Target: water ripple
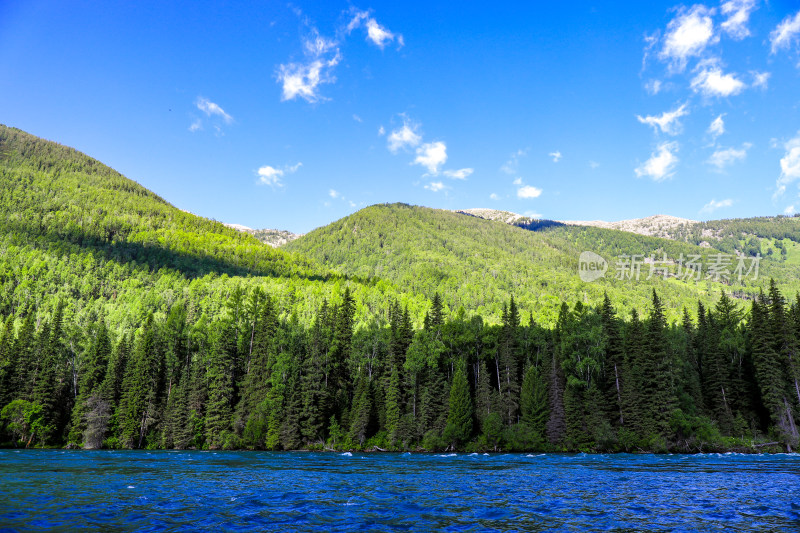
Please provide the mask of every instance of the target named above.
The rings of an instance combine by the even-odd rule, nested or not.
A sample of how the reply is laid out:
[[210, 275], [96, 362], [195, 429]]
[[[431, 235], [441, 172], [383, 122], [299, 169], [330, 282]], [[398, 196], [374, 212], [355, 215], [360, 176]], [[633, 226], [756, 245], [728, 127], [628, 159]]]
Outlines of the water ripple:
[[240, 530], [442, 530], [446, 531], [523, 530], [593, 530], [626, 529], [712, 531], [789, 530], [799, 526], [800, 522], [800, 458], [796, 455], [577, 455], [355, 454], [351, 457], [319, 453], [72, 451], [0, 450], [0, 530], [103, 531], [120, 529], [150, 531]]

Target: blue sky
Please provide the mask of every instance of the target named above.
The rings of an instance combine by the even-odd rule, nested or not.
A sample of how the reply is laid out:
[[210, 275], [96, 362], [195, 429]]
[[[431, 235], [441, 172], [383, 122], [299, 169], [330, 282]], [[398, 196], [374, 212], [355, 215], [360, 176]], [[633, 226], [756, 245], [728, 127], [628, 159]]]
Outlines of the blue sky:
[[0, 4], [0, 121], [86, 152], [153, 190], [181, 209], [226, 222], [304, 232], [375, 203], [399, 201], [448, 209], [490, 207], [561, 220], [617, 220], [663, 213], [697, 220], [800, 212], [800, 7], [796, 2], [744, 0], [699, 4], [641, 2], [542, 4], [530, 2], [486, 4], [237, 2], [228, 7], [202, 2], [56, 2], [6, 0]]

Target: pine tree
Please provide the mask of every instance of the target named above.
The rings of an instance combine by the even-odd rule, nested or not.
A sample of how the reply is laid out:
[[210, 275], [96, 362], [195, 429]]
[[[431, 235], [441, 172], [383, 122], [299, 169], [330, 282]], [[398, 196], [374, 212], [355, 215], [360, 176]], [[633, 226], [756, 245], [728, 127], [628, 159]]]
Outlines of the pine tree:
[[398, 440], [398, 428], [401, 416], [401, 403], [399, 370], [396, 364], [392, 366], [387, 383], [385, 393], [386, 429], [389, 442], [393, 444]]
[[640, 439], [645, 435], [645, 425], [648, 415], [646, 407], [645, 385], [643, 371], [643, 360], [645, 356], [645, 328], [634, 308], [631, 312], [631, 317], [625, 329], [625, 340], [624, 367], [621, 373], [622, 377], [622, 388], [621, 392], [624, 427], [633, 436]]
[[247, 373], [240, 388], [241, 396], [236, 409], [234, 428], [238, 435], [247, 434], [245, 440], [251, 445], [256, 445], [263, 441], [264, 436], [255, 427], [263, 425], [257, 406], [267, 399], [269, 383], [275, 356], [276, 339], [278, 327], [277, 315], [274, 300], [267, 296], [259, 306], [261, 315], [256, 322], [255, 329], [252, 334], [252, 347]]
[[605, 339], [604, 343], [606, 368], [602, 388], [605, 393], [607, 409], [606, 417], [618, 420], [619, 424], [624, 424], [624, 418], [622, 408], [621, 379], [622, 367], [624, 360], [624, 347], [618, 319], [607, 293], [604, 293], [604, 299], [600, 311], [602, 328]]
[[466, 372], [466, 362], [462, 360], [458, 362], [450, 389], [449, 400], [449, 409], [444, 437], [450, 444], [454, 448], [468, 441], [472, 433], [474, 412]]
[[357, 386], [354, 394], [353, 405], [351, 410], [350, 439], [362, 447], [368, 435], [370, 422], [372, 411], [372, 402], [369, 379], [365, 376], [362, 376], [357, 379]]
[[[550, 364], [548, 398], [548, 409], [550, 414], [546, 430], [548, 439], [551, 444], [556, 445], [563, 441], [567, 428], [564, 399], [566, 383], [561, 361], [561, 337], [560, 330], [557, 326], [553, 333], [555, 350], [554, 348]], [[566, 303], [562, 303], [559, 314], [558, 323], [564, 325], [569, 318], [570, 310]]]
[[519, 394], [519, 344], [518, 340], [520, 320], [516, 304], [512, 295], [508, 308], [504, 308], [503, 317], [503, 324], [501, 336], [501, 343], [499, 349], [500, 376], [502, 392], [503, 415], [506, 424], [510, 426], [518, 422]]
[[233, 320], [227, 319], [221, 325], [211, 355], [208, 371], [208, 398], [205, 422], [206, 438], [209, 448], [218, 449], [224, 447], [227, 434], [231, 430], [232, 415], [232, 406], [234, 399], [234, 385], [235, 359], [237, 351], [237, 326]]
[[520, 404], [522, 416], [522, 422], [528, 429], [532, 435], [535, 443], [543, 443], [545, 439], [546, 426], [549, 414], [548, 409], [548, 402], [546, 385], [540, 375], [537, 367], [533, 365], [529, 365], [525, 372], [521, 390]]
[[644, 359], [644, 372], [646, 389], [650, 399], [648, 427], [649, 431], [661, 437], [666, 437], [669, 431], [669, 423], [675, 405], [671, 365], [666, 334], [666, 321], [660, 299], [654, 289], [653, 294], [651, 314], [648, 321], [647, 338], [647, 355]]
[[[111, 343], [105, 321], [101, 318], [94, 336], [88, 349], [84, 356], [79, 379], [78, 394], [72, 412], [72, 421], [68, 438], [69, 442], [82, 446], [84, 442], [84, 433], [87, 428], [87, 414], [91, 411], [89, 403], [98, 411], [102, 411], [101, 415], [97, 413], [92, 417], [97, 422], [101, 422], [110, 408], [110, 403], [102, 397], [100, 390], [103, 383], [111, 354]], [[95, 437], [92, 444], [96, 445], [98, 438], [102, 444], [105, 428], [92, 427]]]
[[120, 431], [120, 442], [122, 446], [130, 448], [140, 448], [147, 443], [145, 439], [150, 429], [154, 427], [158, 419], [157, 405], [159, 400], [162, 356], [160, 354], [155, 322], [152, 314], [150, 314], [135, 342], [135, 346], [129, 363], [126, 367], [122, 396], [118, 410], [118, 420]]
[[20, 371], [17, 352], [13, 349], [15, 344], [14, 319], [13, 314], [5, 318], [3, 329], [0, 333], [0, 409], [10, 403], [14, 399], [17, 392], [16, 387], [16, 376]]

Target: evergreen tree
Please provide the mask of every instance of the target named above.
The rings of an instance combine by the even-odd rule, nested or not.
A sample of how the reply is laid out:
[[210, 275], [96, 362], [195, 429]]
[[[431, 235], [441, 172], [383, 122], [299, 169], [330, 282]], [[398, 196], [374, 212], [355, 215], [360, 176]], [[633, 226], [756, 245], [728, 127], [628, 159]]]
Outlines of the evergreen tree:
[[465, 361], [459, 361], [450, 387], [449, 402], [449, 409], [444, 437], [454, 449], [468, 440], [472, 434], [474, 413], [466, 371], [466, 365]]

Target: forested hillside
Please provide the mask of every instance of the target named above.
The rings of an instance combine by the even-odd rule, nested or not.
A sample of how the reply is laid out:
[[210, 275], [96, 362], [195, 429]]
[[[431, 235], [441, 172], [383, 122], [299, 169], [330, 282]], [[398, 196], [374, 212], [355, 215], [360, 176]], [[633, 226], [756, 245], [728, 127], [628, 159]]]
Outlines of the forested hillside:
[[[182, 211], [84, 154], [2, 126], [0, 142], [0, 445], [141, 448], [581, 450], [589, 451], [794, 449], [798, 440], [800, 300], [795, 300], [790, 268], [777, 261], [766, 263], [763, 275], [776, 274], [778, 284], [762, 280], [735, 284], [677, 279], [577, 281], [578, 254], [585, 249], [605, 254], [664, 252], [674, 257], [699, 251], [694, 245], [597, 229], [550, 227], [533, 232], [456, 213], [400, 205], [372, 206], [275, 251], [246, 234]], [[746, 303], [729, 298], [727, 292], [754, 298]]]
[[795, 265], [800, 264], [800, 216], [777, 216], [773, 217], [758, 217], [743, 219], [728, 219], [694, 223], [683, 228], [677, 229], [668, 236], [674, 239], [697, 244], [703, 243], [717, 249], [730, 253], [737, 252], [749, 255], [760, 253], [773, 259]]
[[[753, 297], [773, 276], [786, 291], [799, 290], [800, 268], [767, 261], [761, 262], [760, 279], [722, 280], [664, 278], [656, 275], [649, 279], [649, 266], [642, 265], [640, 279], [616, 279], [614, 261], [618, 256], [661, 257], [665, 254], [670, 259], [699, 255], [708, 265], [718, 251], [685, 243], [600, 228], [554, 225], [546, 225], [533, 231], [460, 213], [402, 204], [372, 206], [305, 235], [282, 248], [301, 253], [345, 274], [388, 279], [403, 289], [423, 294], [440, 291], [446, 305], [454, 312], [461, 307], [478, 312], [488, 319], [499, 320], [503, 304], [512, 292], [516, 297], [520, 308], [545, 323], [555, 324], [561, 302], [578, 300], [593, 306], [607, 292], [623, 310], [644, 309], [654, 288], [661, 294], [672, 320], [679, 320], [682, 306], [698, 299], [710, 306], [723, 286], [741, 296]], [[579, 255], [586, 250], [601, 254], [610, 264], [606, 276], [592, 283], [585, 283], [578, 277]]]

